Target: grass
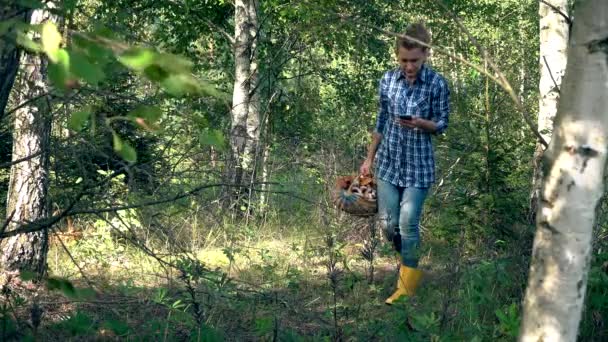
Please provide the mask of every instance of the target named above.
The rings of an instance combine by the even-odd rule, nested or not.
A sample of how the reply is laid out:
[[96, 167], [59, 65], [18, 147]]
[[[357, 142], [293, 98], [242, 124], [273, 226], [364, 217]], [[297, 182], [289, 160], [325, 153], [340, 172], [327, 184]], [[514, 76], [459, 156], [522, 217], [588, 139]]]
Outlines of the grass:
[[[505, 327], [518, 323], [517, 317], [504, 316], [514, 321], [501, 322], [493, 310], [507, 308], [511, 297], [498, 295], [512, 286], [509, 279], [497, 279], [494, 264], [458, 259], [457, 243], [426, 237], [421, 265], [425, 274], [417, 295], [391, 307], [384, 305], [384, 299], [394, 291], [397, 273], [397, 260], [389, 245], [382, 241], [375, 247], [372, 278], [369, 258], [362, 252], [372, 239], [364, 221], [337, 218], [324, 228], [315, 223], [289, 227], [267, 224], [263, 230], [226, 225], [213, 241], [195, 249], [187, 241], [182, 245], [157, 244], [153, 252], [169, 263], [182, 262], [187, 272], [164, 265], [103, 227], [85, 229], [82, 239], [63, 241], [72, 257], [56, 242], [49, 252], [50, 276], [68, 279], [80, 289], [94, 285], [94, 294], [80, 298], [69, 298], [56, 291], [42, 291], [40, 303], [45, 315], [37, 334], [47, 340], [87, 340], [91, 339], [235, 341], [402, 340], [423, 341], [488, 339], [508, 340], [512, 337]], [[24, 304], [19, 316], [24, 321], [28, 320], [28, 304]], [[193, 260], [199, 260], [206, 267], [201, 271]]]

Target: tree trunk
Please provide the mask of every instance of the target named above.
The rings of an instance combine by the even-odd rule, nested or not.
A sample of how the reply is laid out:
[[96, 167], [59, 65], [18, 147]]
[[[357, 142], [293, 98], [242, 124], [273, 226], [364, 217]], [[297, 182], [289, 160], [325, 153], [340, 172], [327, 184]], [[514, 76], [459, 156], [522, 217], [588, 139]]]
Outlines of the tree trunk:
[[[9, 30], [8, 34], [0, 40], [0, 121], [4, 118], [4, 114], [10, 92], [13, 86], [14, 81], [19, 64], [20, 55], [20, 51], [17, 47], [14, 40], [10, 36], [13, 30]], [[19, 19], [25, 22], [29, 20], [30, 11], [21, 6], [9, 1], [5, 4], [0, 5], [0, 22], [10, 19]]]
[[235, 79], [233, 95], [231, 132], [230, 137], [232, 157], [228, 172], [229, 183], [240, 188], [233, 192], [232, 200], [241, 198], [243, 194], [248, 194], [251, 186], [255, 179], [255, 165], [254, 161], [260, 134], [259, 99], [257, 85], [257, 57], [256, 48], [258, 32], [257, 9], [257, 2], [253, 0], [235, 0]]
[[[547, 2], [556, 8], [552, 8], [543, 2], [539, 2], [540, 30], [540, 72], [539, 93], [540, 91], [538, 122], [538, 128], [541, 135], [547, 143], [551, 140], [553, 121], [557, 112], [557, 106], [560, 95], [560, 87], [565, 71], [567, 59], [567, 52], [569, 33], [569, 25], [564, 15], [568, 15], [568, 0], [549, 0]], [[534, 159], [534, 171], [532, 191], [530, 198], [530, 222], [534, 222], [540, 190], [540, 184], [542, 177], [540, 163], [544, 149], [541, 144], [537, 143]], [[560, 13], [554, 9], [560, 9]]]
[[578, 328], [583, 306], [592, 247], [592, 234], [595, 217], [595, 210], [604, 191], [603, 179], [608, 145], [608, 99], [605, 95], [608, 91], [608, 3], [604, 0], [589, 0], [581, 3], [577, 11], [571, 41], [569, 46], [567, 70], [564, 78], [553, 138], [543, 158], [544, 177], [540, 205], [537, 215], [537, 229], [534, 242], [529, 278], [524, 304], [523, 320], [520, 341], [576, 341]]
[[248, 152], [254, 160], [248, 167], [245, 172], [246, 176], [245, 181], [248, 182], [248, 204], [253, 203], [253, 190], [256, 180], [257, 172], [261, 159], [258, 149], [260, 144], [261, 129], [260, 118], [260, 98], [258, 74], [258, 42], [259, 28], [257, 16], [257, 0], [248, 0], [249, 12], [249, 33], [251, 45], [250, 54], [250, 74], [249, 78], [250, 82], [249, 103], [247, 122], [247, 134], [252, 143], [248, 147]]
[[268, 122], [269, 120], [267, 116], [265, 126], [266, 132], [266, 136], [265, 141], [261, 142], [262, 146], [261, 147], [261, 194], [260, 192], [258, 207], [264, 212], [266, 211], [268, 198], [267, 192], [269, 188], [268, 184], [270, 177], [270, 169], [269, 165], [270, 157], [270, 143]]
[[[47, 217], [49, 213], [48, 193], [49, 179], [49, 151], [51, 124], [51, 111], [48, 98], [43, 97], [17, 110], [14, 115], [13, 122], [13, 140], [12, 161], [33, 155], [37, 156], [26, 161], [14, 164], [11, 168], [7, 205], [7, 215], [10, 219], [7, 229], [8, 231], [19, 228], [21, 224], [38, 220]], [[48, 234], [46, 229], [28, 234], [23, 234], [1, 240], [2, 254], [0, 260], [4, 270], [24, 270], [36, 272], [41, 276], [46, 270], [46, 255], [48, 248]], [[47, 93], [47, 87], [45, 79], [47, 61], [42, 55], [25, 54], [21, 62], [22, 66], [20, 78], [18, 99], [20, 103]], [[31, 24], [39, 24], [49, 20], [49, 12], [37, 10], [32, 13]]]

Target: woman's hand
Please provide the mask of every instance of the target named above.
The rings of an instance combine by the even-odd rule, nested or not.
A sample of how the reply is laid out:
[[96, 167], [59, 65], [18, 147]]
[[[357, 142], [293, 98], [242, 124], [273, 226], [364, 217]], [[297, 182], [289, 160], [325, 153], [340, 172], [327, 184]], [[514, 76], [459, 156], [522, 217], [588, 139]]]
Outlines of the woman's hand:
[[412, 129], [420, 129], [426, 132], [433, 133], [436, 131], [436, 123], [430, 120], [426, 120], [421, 118], [415, 117], [410, 118], [412, 119], [397, 119], [398, 123], [403, 127], [406, 127]]
[[424, 119], [422, 119], [415, 117], [410, 118], [412, 119], [403, 119], [399, 118], [398, 121], [401, 126], [413, 129], [421, 127], [420, 126], [420, 121]]
[[368, 159], [366, 159], [362, 164], [360, 167], [359, 171], [360, 175], [366, 176], [370, 174], [371, 166], [372, 165], [372, 161]]

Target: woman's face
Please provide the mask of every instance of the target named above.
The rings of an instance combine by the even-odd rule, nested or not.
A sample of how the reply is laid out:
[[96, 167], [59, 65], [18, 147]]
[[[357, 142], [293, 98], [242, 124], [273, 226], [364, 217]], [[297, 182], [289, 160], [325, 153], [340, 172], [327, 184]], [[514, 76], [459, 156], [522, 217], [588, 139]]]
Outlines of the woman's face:
[[428, 56], [428, 50], [425, 51], [421, 48], [416, 48], [408, 49], [404, 47], [400, 47], [397, 53], [398, 62], [403, 73], [409, 81], [414, 81], [421, 67], [426, 60]]

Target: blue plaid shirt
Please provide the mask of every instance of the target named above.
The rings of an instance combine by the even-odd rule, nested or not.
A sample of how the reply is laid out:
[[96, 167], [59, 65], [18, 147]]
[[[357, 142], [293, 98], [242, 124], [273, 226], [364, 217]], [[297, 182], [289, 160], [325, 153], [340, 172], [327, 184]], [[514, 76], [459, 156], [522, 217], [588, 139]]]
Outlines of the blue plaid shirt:
[[376, 176], [382, 180], [398, 186], [405, 187], [428, 188], [435, 182], [435, 166], [433, 148], [431, 140], [431, 134], [420, 129], [412, 129], [399, 125], [398, 120], [399, 115], [408, 115], [434, 121], [437, 128], [436, 135], [444, 132], [448, 126], [449, 108], [449, 90], [446, 80], [439, 74], [424, 64], [418, 74], [417, 79], [411, 87], [401, 70], [397, 69], [386, 72], [380, 81], [379, 92], [379, 111], [375, 131], [383, 136], [376, 154]]

